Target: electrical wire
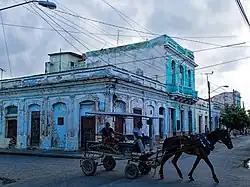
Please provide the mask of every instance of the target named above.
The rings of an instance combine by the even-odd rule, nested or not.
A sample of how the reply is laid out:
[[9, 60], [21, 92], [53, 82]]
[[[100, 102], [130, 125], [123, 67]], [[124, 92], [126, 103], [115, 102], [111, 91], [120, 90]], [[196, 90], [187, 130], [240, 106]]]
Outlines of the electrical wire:
[[243, 19], [245, 22], [249, 30], [250, 28], [250, 23], [244, 9], [242, 4], [241, 4], [240, 0], [235, 0], [237, 5], [239, 9], [241, 14], [242, 14]]
[[[46, 13], [35, 4], [34, 4], [36, 7], [37, 8], [41, 11], [49, 18], [55, 23], [62, 29], [66, 31], [63, 27], [60, 27], [62, 26], [55, 21]], [[68, 32], [69, 35], [73, 38], [79, 43], [89, 50], [90, 50], [87, 46], [80, 41], [70, 33]], [[109, 63], [103, 59], [99, 57], [98, 58], [104, 62], [109, 65]], [[94, 62], [93, 61], [89, 59], [93, 64]]]
[[[118, 28], [130, 31], [143, 33], [146, 34], [157, 36], [161, 36], [165, 34], [159, 34], [153, 33], [142, 31], [135, 29], [135, 30], [130, 28], [117, 25], [109, 23], [108, 23], [101, 21], [92, 19], [78, 15], [71, 13], [70, 13], [66, 11], [59, 10], [55, 10], [55, 11], [75, 17], [85, 20], [94, 22], [102, 24], [109, 26]], [[212, 38], [210, 37], [191, 37], [193, 36], [185, 37], [180, 37], [168, 35], [170, 37], [174, 39], [176, 39], [190, 42], [202, 44], [214, 46], [220, 47], [224, 45], [221, 45], [208, 42], [198, 40], [188, 39], [189, 38]], [[221, 36], [215, 36], [215, 38], [219, 38]], [[223, 36], [226, 37], [230, 37], [232, 36]], [[232, 37], [235, 37], [234, 34]], [[236, 47], [238, 47], [237, 45]]]
[[7, 54], [7, 58], [9, 66], [10, 76], [13, 77], [11, 64], [9, 52], [7, 41], [5, 30], [5, 28], [3, 24], [3, 18], [1, 10], [0, 13], [2, 27], [4, 39], [6, 52]]
[[57, 30], [56, 30], [54, 26], [49, 22], [37, 11], [31, 6], [30, 7], [34, 10], [32, 11], [37, 12], [35, 13], [41, 17], [39, 18], [41, 18], [49, 25], [50, 25], [51, 28], [55, 31], [66, 41], [75, 49], [79, 52], [81, 53], [81, 50], [80, 50], [73, 44], [65, 37]]
[[[28, 25], [23, 25], [11, 23], [8, 23], [4, 22], [3, 25], [10, 27], [24, 28], [37, 30], [52, 31], [54, 32], [55, 30], [53, 29], [40, 27], [36, 27]], [[192, 38], [209, 38], [211, 39], [216, 38], [220, 39], [229, 38], [236, 38], [241, 36], [231, 35], [233, 36], [202, 36], [198, 37], [192, 36], [182, 36], [181, 38], [185, 39]], [[71, 30], [67, 30], [67, 32], [69, 32], [79, 34], [91, 34], [107, 36], [117, 36], [117, 34], [111, 33], [101, 33], [89, 32], [75, 31]], [[126, 37], [134, 38], [141, 37], [141, 36], [125, 34], [119, 34], [119, 36]], [[56, 29], [57, 31], [61, 32], [65, 32], [64, 30]], [[150, 35], [141, 35], [144, 37], [148, 37]], [[153, 35], [155, 36], [151, 36], [151, 37], [155, 37], [156, 35]], [[175, 36], [171, 37], [174, 38]], [[161, 35], [157, 35], [158, 36], [160, 36]]]
[[[151, 64], [146, 64], [142, 61], [139, 62], [142, 63], [146, 65], [150, 66], [156, 69], [156, 68], [161, 71], [162, 71], [162, 67], [160, 67], [156, 65], [152, 66]], [[135, 58], [133, 56], [126, 53], [122, 51], [120, 52], [127, 56], [131, 58]], [[70, 22], [75, 25], [77, 25], [66, 18], [62, 16], [62, 18]], [[105, 40], [104, 39], [105, 42], [110, 44], [113, 45], [113, 44]], [[120, 60], [122, 64], [125, 64], [127, 62], [122, 62], [120, 59], [119, 62]], [[56, 15], [61, 16], [59, 14], [55, 13]], [[100, 37], [96, 36], [97, 38], [102, 39]], [[67, 10], [72, 11], [70, 9]], [[85, 28], [79, 27], [83, 29]], [[114, 58], [116, 58], [115, 56]]]
[[[161, 58], [165, 56], [160, 56], [162, 57], [157, 57], [145, 59], [136, 60], [127, 62], [123, 62], [126, 63], [139, 62], [139, 61], [152, 59]], [[202, 67], [202, 70], [203, 69], [216, 66], [221, 64], [221, 63], [218, 64], [216, 64], [208, 66]], [[229, 63], [235, 61], [234, 59], [233, 61], [225, 62], [225, 63]], [[201, 69], [201, 68], [197, 68], [197, 70]], [[237, 61], [240, 59], [235, 60]], [[222, 65], [223, 64], [224, 64], [223, 62]]]

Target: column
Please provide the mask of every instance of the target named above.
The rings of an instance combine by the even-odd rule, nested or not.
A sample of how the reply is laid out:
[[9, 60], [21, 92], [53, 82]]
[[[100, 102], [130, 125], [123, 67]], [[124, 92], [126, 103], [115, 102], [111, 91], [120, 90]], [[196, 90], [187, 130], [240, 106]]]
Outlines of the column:
[[164, 121], [164, 136], [168, 137], [169, 133], [170, 133], [169, 124], [169, 118], [170, 120], [169, 113], [169, 108], [165, 108]]
[[44, 133], [42, 143], [42, 148], [45, 149], [49, 149], [51, 145], [51, 141], [49, 129], [51, 127], [49, 127], [51, 123], [50, 118], [51, 108], [49, 105], [48, 101], [48, 97], [46, 97], [48, 96], [44, 97], [43, 102], [44, 103], [41, 109], [43, 112], [44, 110], [44, 117], [43, 115], [44, 121], [43, 119], [44, 123], [40, 125], [42, 126]]
[[158, 140], [160, 139], [159, 132], [159, 124], [160, 126], [159, 121], [160, 123], [159, 116], [159, 110], [156, 106], [155, 110], [154, 114], [156, 114], [152, 117], [159, 117], [154, 119], [153, 120], [153, 133], [154, 133], [153, 135], [157, 141]]
[[24, 121], [25, 117], [24, 119], [25, 114], [24, 112], [25, 110], [24, 105], [25, 107], [25, 103], [24, 99], [21, 99], [18, 104], [18, 106], [17, 104], [18, 108], [17, 125], [17, 145], [16, 145], [18, 149], [26, 148], [27, 143], [27, 139], [25, 135], [24, 137], [24, 128], [26, 124], [25, 123], [25, 119]]
[[185, 107], [184, 110], [184, 118], [183, 122], [184, 124], [183, 125], [184, 129], [183, 129], [185, 133], [188, 133], [189, 129], [189, 125], [188, 112], [188, 107]]
[[196, 123], [196, 119], [195, 106], [194, 108], [195, 104], [193, 107], [192, 105], [190, 109], [192, 112], [192, 133], [197, 131], [196, 127], [198, 127], [196, 125], [197, 121]]

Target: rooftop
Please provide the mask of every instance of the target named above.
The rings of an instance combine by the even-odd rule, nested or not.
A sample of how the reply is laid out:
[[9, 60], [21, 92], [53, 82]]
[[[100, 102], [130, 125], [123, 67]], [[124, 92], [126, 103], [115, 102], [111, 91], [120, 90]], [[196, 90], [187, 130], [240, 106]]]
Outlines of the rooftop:
[[47, 55], [49, 56], [53, 56], [60, 55], [66, 55], [64, 54], [68, 55], [66, 54], [70, 55], [80, 58], [84, 57], [83, 56], [79, 54], [72, 52], [59, 52], [55, 53], [51, 53]]
[[123, 51], [123, 52], [137, 49], [141, 49], [145, 48], [152, 47], [159, 45], [169, 45], [183, 55], [194, 61], [194, 55], [192, 51], [185, 48], [184, 48], [180, 45], [174, 40], [170, 37], [166, 35], [161, 35], [161, 36], [154, 38], [150, 40], [145, 41], [121, 46], [108, 48], [103, 49], [94, 51], [90, 51], [86, 53], [88, 57], [95, 57], [101, 55]]

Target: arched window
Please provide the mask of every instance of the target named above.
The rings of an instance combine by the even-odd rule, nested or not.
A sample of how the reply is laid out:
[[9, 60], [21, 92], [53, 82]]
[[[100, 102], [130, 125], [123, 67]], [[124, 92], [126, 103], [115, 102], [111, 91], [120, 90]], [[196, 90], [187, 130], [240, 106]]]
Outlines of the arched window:
[[175, 62], [173, 59], [171, 64], [172, 74], [172, 84], [175, 85], [176, 83], [175, 79], [176, 75], [175, 72], [176, 74], [175, 67]]
[[183, 66], [180, 66], [180, 85], [183, 85], [184, 79], [184, 71]]
[[191, 87], [191, 70], [188, 70], [188, 86]]

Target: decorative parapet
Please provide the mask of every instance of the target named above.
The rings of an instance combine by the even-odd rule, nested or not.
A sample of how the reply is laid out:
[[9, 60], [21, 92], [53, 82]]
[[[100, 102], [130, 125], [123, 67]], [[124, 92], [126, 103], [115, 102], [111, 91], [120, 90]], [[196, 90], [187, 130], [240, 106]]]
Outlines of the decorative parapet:
[[58, 73], [44, 74], [26, 77], [4, 80], [0, 81], [0, 91], [3, 90], [22, 88], [41, 86], [54, 84], [58, 84], [68, 82], [75, 82], [81, 80], [88, 80], [105, 77], [110, 78], [115, 78], [123, 80], [144, 86], [156, 89], [156, 90], [165, 91], [165, 85], [159, 82], [149, 78], [142, 76], [136, 74], [120, 68], [110, 65], [106, 66], [101, 67], [81, 69], [77, 70]]

